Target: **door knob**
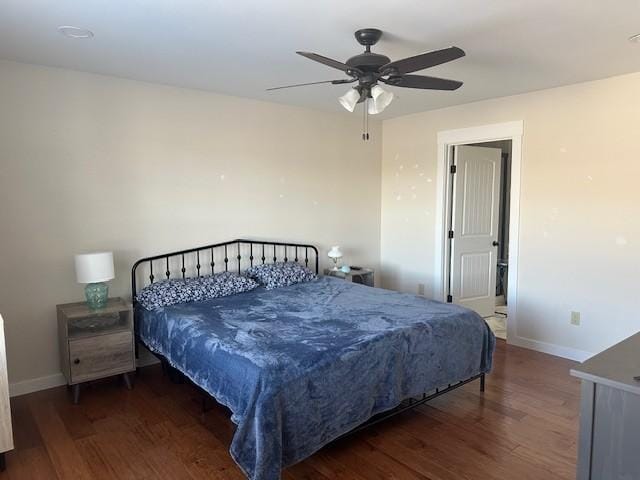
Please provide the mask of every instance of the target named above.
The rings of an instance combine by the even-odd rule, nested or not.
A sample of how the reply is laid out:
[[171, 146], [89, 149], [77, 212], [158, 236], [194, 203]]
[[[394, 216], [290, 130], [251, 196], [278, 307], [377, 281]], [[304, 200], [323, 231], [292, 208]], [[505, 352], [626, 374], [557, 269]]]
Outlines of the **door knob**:
[[80, 359], [77, 359], [77, 358], [72, 362], [76, 365], [78, 365], [80, 363]]
[[496, 247], [499, 246], [499, 242], [498, 241], [494, 241], [493, 240], [492, 245]]

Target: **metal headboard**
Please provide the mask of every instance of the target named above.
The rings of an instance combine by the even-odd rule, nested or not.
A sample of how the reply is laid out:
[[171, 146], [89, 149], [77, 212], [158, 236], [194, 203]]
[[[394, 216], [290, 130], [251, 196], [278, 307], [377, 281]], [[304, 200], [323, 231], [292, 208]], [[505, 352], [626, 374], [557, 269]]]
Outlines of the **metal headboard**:
[[[133, 265], [131, 273], [132, 289], [132, 300], [135, 305], [137, 289], [138, 270], [147, 267], [149, 283], [153, 283], [159, 276], [168, 279], [172, 278], [172, 271], [178, 271], [178, 278], [197, 277], [204, 275], [233, 270], [241, 273], [243, 269], [261, 263], [271, 263], [279, 260], [285, 262], [291, 261], [299, 263], [303, 262], [308, 268], [310, 261], [315, 262], [315, 273], [319, 274], [319, 261], [317, 248], [312, 245], [252, 240], [237, 239], [231, 241], [161, 254], [140, 259]], [[311, 252], [312, 259], [308, 258]]]

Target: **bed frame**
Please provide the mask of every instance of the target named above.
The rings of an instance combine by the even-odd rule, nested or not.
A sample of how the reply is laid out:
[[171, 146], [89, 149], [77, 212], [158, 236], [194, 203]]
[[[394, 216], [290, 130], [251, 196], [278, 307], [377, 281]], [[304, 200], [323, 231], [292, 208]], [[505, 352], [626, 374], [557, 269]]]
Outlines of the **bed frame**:
[[[134, 263], [131, 271], [132, 291], [132, 301], [134, 305], [134, 324], [136, 335], [136, 359], [138, 355], [138, 344], [148, 347], [138, 335], [136, 313], [136, 297], [138, 281], [152, 283], [157, 279], [184, 278], [205, 275], [227, 271], [235, 271], [240, 273], [245, 269], [257, 264], [274, 263], [278, 261], [302, 263], [319, 274], [319, 260], [317, 248], [313, 245], [240, 239], [142, 258]], [[480, 380], [480, 392], [485, 391], [485, 374], [481, 373], [425, 393], [421, 396], [404, 400], [398, 407], [374, 416], [362, 424], [345, 434], [342, 438], [418, 406], [475, 380]], [[168, 373], [172, 381], [181, 383], [189, 380], [180, 372], [171, 366], [165, 358], [152, 351], [161, 361], [164, 371]], [[207, 406], [210, 395], [196, 384], [195, 386], [203, 393], [202, 404], [203, 412], [207, 412]], [[172, 277], [172, 272], [179, 271], [178, 275]]]

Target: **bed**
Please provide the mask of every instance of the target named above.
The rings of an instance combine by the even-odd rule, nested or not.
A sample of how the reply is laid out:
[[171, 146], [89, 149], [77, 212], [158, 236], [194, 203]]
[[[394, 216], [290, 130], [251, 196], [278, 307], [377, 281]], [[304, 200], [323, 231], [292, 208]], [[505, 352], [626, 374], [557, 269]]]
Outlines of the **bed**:
[[[230, 408], [236, 428], [229, 453], [251, 480], [276, 480], [283, 468], [302, 460], [337, 438], [477, 379], [484, 389], [484, 375], [490, 370], [495, 339], [483, 319], [468, 309], [415, 296], [350, 283], [331, 277], [321, 277], [316, 280], [271, 290], [260, 287], [249, 292], [198, 302], [179, 304], [151, 310], [135, 305], [136, 334], [139, 341], [219, 402]], [[300, 262], [318, 270], [318, 254], [314, 246], [243, 240], [234, 241], [146, 258], [136, 263], [132, 271], [132, 286], [134, 299], [144, 265], [151, 281], [155, 281], [154, 267], [170, 279], [172, 269], [184, 277], [191, 270], [196, 275], [215, 272], [217, 268], [240, 271], [254, 263], [283, 261]]]

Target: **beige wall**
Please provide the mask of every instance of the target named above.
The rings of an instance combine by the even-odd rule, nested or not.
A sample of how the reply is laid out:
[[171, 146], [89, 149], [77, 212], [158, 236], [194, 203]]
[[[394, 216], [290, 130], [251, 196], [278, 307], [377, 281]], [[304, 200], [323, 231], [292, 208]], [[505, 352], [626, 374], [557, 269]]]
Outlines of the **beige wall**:
[[[568, 355], [595, 352], [640, 329], [640, 296], [636, 293], [640, 262], [640, 223], [637, 212], [640, 146], [635, 139], [640, 117], [640, 73], [393, 119], [373, 127], [373, 141], [364, 145], [360, 139], [360, 117], [320, 112], [144, 83], [0, 61], [0, 311], [5, 318], [10, 378], [21, 390], [59, 380], [54, 304], [82, 299], [82, 287], [75, 284], [72, 257], [75, 252], [107, 249], [115, 251], [117, 278], [110, 284], [113, 295], [129, 295], [128, 271], [133, 260], [149, 254], [243, 236], [317, 243], [324, 253], [331, 244], [340, 243], [347, 252], [346, 262], [377, 266], [380, 257], [385, 286], [414, 293], [421, 282], [429, 295], [433, 285], [436, 149], [438, 131], [524, 119], [522, 179], [518, 336], [537, 345], [556, 347]], [[569, 310], [582, 312], [582, 326], [569, 325]]]
[[114, 250], [117, 278], [110, 283], [113, 295], [130, 295], [129, 270], [134, 259], [150, 254], [231, 239], [241, 236], [316, 243], [321, 249], [323, 259], [330, 244], [342, 244], [348, 262], [377, 267], [379, 259], [381, 125], [373, 124], [371, 142], [363, 143], [360, 138], [360, 117], [327, 113], [94, 75], [0, 61], [0, 312], [5, 317], [10, 381], [14, 383], [45, 376], [41, 383], [55, 380], [59, 372], [55, 304], [83, 299], [82, 287], [74, 282], [73, 253], [96, 250]]
[[[640, 274], [640, 145], [638, 133], [640, 122], [640, 73], [604, 80], [476, 103], [388, 120], [383, 123], [383, 163], [381, 264], [384, 286], [415, 293], [419, 283], [425, 283], [427, 295], [433, 290], [435, 193], [437, 131], [519, 120], [524, 120], [520, 223], [520, 246], [518, 292], [518, 339], [530, 344], [577, 357], [600, 350], [640, 329], [640, 296], [637, 291]], [[570, 310], [582, 312], [582, 324], [578, 327], [569, 324]]]

